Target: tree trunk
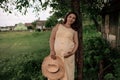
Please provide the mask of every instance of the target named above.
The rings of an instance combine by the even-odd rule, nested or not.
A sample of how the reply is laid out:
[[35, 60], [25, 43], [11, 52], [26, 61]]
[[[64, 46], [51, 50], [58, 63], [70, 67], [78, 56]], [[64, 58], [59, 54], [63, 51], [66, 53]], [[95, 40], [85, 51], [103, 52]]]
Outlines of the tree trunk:
[[72, 10], [78, 14], [79, 22], [78, 27], [79, 25], [78, 36], [79, 40], [79, 44], [78, 49], [76, 53], [76, 62], [77, 74], [77, 78], [74, 80], [82, 80], [83, 78], [83, 42], [82, 29], [82, 15], [80, 9], [80, 0], [71, 0], [71, 6]]
[[99, 69], [98, 78], [99, 80], [103, 80], [103, 60], [101, 60], [99, 64]]

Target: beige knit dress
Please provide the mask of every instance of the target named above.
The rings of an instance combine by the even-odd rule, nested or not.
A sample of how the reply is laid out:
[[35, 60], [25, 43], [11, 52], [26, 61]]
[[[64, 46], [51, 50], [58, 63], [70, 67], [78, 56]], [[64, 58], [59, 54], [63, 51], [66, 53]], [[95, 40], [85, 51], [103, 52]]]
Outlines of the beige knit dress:
[[67, 52], [72, 52], [72, 51], [74, 47], [73, 37], [75, 32], [72, 28], [68, 28], [64, 26], [61, 24], [58, 26], [58, 29], [56, 33], [55, 42], [54, 47], [56, 54], [57, 55], [62, 58], [63, 61], [65, 66], [65, 74], [64, 78], [60, 79], [61, 80], [74, 80], [74, 70], [75, 66], [74, 63], [75, 59], [74, 61], [74, 55], [71, 56], [67, 58], [64, 58], [64, 54], [69, 53]]

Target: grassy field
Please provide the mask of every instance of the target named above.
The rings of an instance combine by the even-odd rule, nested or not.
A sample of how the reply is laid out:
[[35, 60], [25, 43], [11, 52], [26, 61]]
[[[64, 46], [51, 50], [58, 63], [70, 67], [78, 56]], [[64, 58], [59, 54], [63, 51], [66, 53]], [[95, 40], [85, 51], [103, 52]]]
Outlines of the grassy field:
[[[22, 77], [23, 78], [27, 78], [25, 76], [26, 70], [24, 73], [24, 69], [25, 68], [27, 67], [29, 70], [26, 72], [28, 72], [32, 75], [35, 71], [30, 72], [31, 69], [32, 68], [36, 69], [34, 68], [36, 67], [31, 67], [33, 65], [36, 64], [37, 64], [37, 66], [39, 70], [37, 70], [39, 73], [40, 69], [40, 63], [41, 65], [40, 61], [44, 58], [43, 57], [49, 54], [49, 41], [50, 31], [48, 32], [0, 32], [0, 76], [2, 80], [9, 80], [7, 79], [14, 80], [21, 80]], [[32, 80], [33, 79], [38, 80], [35, 78], [33, 78], [37, 76], [38, 75], [34, 75], [32, 76], [34, 77], [29, 79]], [[19, 77], [17, 76], [21, 76], [21, 77]], [[4, 76], [9, 76], [7, 77]], [[28, 67], [30, 67], [30, 69]], [[24, 75], [22, 76], [20, 75]], [[28, 78], [27, 80], [29, 80]], [[33, 62], [30, 62], [31, 61]], [[23, 80], [25, 79], [22, 79]]]
[[[43, 58], [49, 54], [49, 43], [50, 31], [46, 32], [0, 32], [0, 79], [3, 80], [46, 80], [45, 76], [44, 78], [41, 72], [41, 65]], [[84, 29], [83, 36], [83, 42], [85, 43], [88, 38], [95, 36], [100, 36], [100, 34], [94, 30], [86, 29]], [[88, 27], [89, 29], [89, 26]]]
[[51, 32], [39, 32], [41, 33], [33, 32], [1, 32], [0, 35], [0, 58], [5, 57], [5, 54], [8, 58], [10, 56], [8, 55], [14, 54], [12, 55], [17, 54], [15, 55], [23, 54], [34, 53], [38, 53], [43, 52], [40, 50], [47, 50], [45, 49], [49, 47], [49, 33]]

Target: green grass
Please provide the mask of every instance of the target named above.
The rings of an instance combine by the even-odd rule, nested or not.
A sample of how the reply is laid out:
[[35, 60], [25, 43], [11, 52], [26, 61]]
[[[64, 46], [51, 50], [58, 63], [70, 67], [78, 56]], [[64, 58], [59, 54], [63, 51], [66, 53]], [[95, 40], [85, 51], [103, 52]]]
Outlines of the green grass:
[[33, 33], [29, 32], [4, 32], [0, 33], [0, 58], [2, 58], [4, 54], [4, 58], [6, 54], [7, 57], [10, 53], [10, 55], [13, 54], [13, 55], [16, 54], [21, 54], [36, 53], [41, 52], [41, 50], [45, 50], [47, 48], [48, 50], [49, 44], [49, 33], [51, 32], [40, 32], [42, 33], [32, 32]]
[[[29, 79], [31, 80], [37, 80], [36, 78], [38, 78], [37, 76], [41, 74], [40, 71], [41, 63], [44, 57], [49, 54], [49, 41], [50, 31], [48, 32], [0, 32], [0, 76], [2, 80], [22, 80], [26, 80], [26, 76], [30, 77], [31, 76], [33, 77]], [[35, 72], [34, 68], [35, 70], [37, 65], [37, 69]], [[26, 74], [28, 71], [30, 75]], [[33, 75], [32, 73], [36, 73], [36, 74]], [[32, 66], [35, 64], [36, 64], [36, 66]], [[26, 72], [26, 69], [30, 69], [28, 70]], [[29, 71], [33, 70], [32, 71], [32, 72]], [[39, 78], [40, 80], [43, 80]], [[9, 77], [4, 77], [7, 76]], [[37, 70], [37, 73], [36, 72]]]

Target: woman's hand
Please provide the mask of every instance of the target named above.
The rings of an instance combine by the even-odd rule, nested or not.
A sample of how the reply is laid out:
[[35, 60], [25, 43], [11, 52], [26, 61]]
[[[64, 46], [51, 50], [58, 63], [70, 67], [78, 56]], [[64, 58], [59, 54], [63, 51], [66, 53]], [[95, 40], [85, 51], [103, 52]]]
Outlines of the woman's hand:
[[71, 52], [67, 52], [69, 53], [64, 54], [64, 58], [67, 58], [71, 56], [72, 55], [74, 54]]
[[55, 51], [50, 51], [50, 54], [51, 58], [55, 60], [56, 58], [56, 56]]

